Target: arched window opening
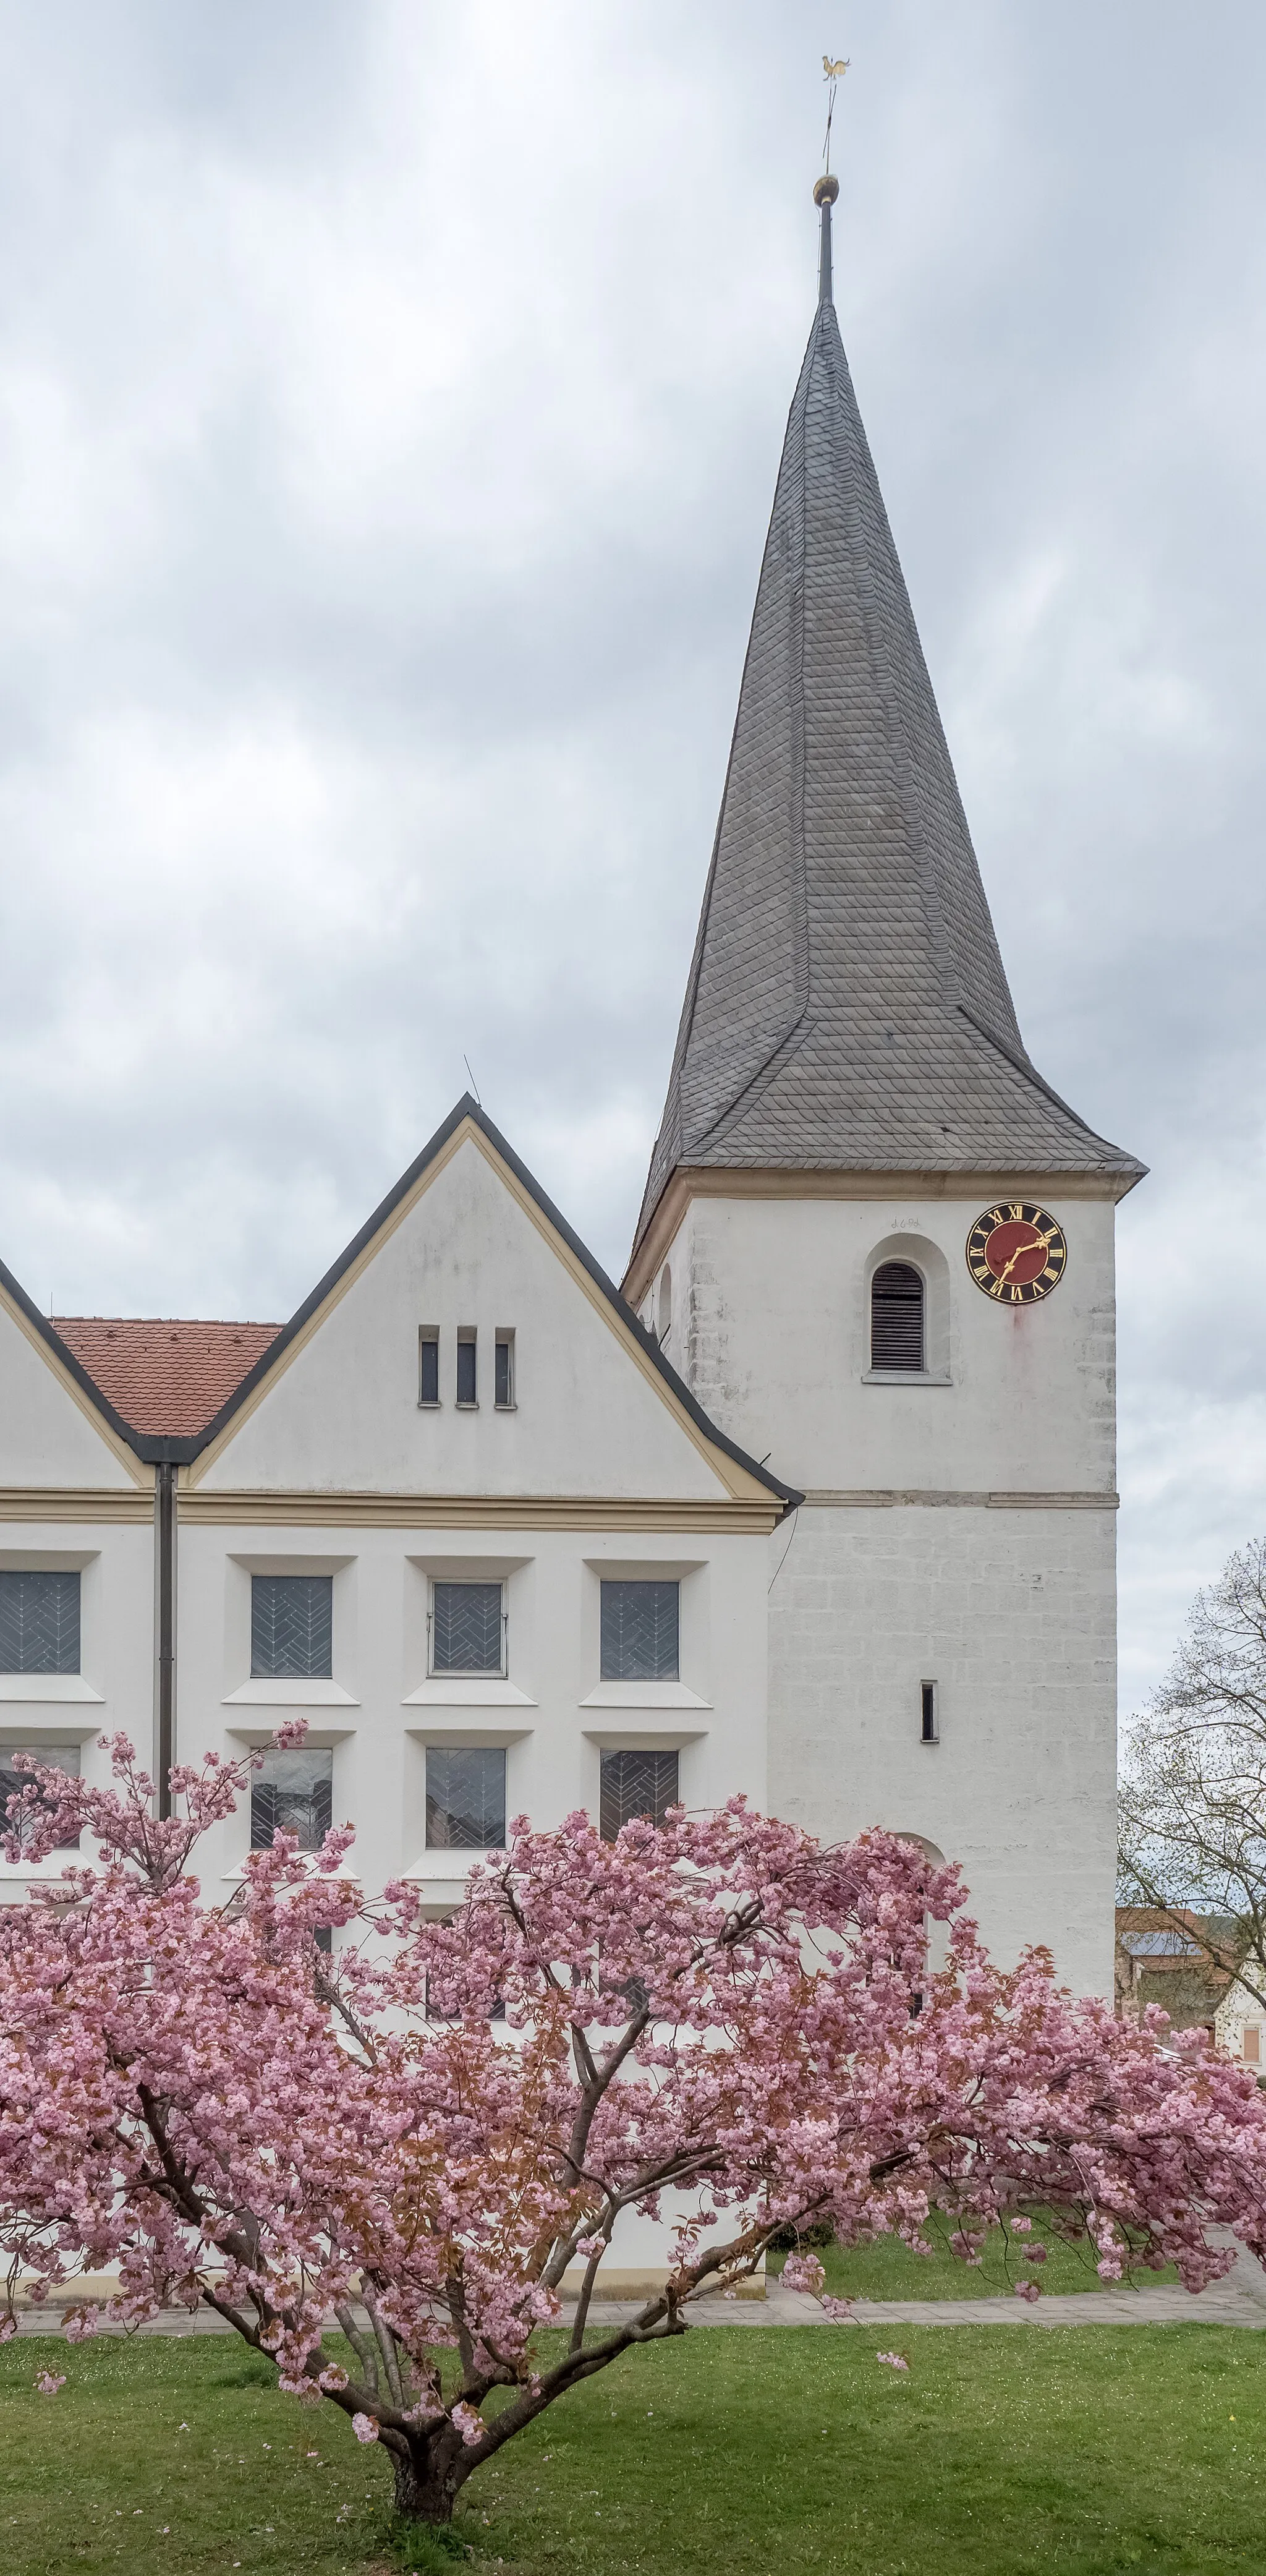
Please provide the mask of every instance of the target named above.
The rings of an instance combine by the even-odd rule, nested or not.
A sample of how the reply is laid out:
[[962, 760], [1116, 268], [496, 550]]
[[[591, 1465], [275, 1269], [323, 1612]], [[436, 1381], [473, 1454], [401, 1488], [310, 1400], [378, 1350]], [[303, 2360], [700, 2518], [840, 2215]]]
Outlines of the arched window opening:
[[923, 1276], [911, 1263], [888, 1260], [874, 1271], [871, 1286], [871, 1369], [921, 1373], [925, 1370], [925, 1297]]

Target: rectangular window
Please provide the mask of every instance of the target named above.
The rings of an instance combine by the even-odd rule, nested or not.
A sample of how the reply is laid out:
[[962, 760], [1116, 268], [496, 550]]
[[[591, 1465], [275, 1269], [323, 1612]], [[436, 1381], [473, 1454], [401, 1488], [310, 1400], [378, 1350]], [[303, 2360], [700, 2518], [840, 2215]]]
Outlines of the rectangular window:
[[432, 1673], [501, 1674], [504, 1668], [504, 1640], [503, 1589], [500, 1582], [434, 1582], [432, 1606]]
[[939, 1725], [938, 1688], [935, 1681], [923, 1680], [920, 1685], [921, 1737], [922, 1742], [931, 1744], [939, 1741]]
[[438, 1329], [423, 1326], [419, 1333], [419, 1406], [438, 1406], [440, 1402], [439, 1385], [439, 1338]]
[[0, 1671], [15, 1673], [78, 1674], [80, 1669], [80, 1575], [78, 1571], [0, 1571]]
[[332, 1674], [332, 1576], [252, 1576], [252, 1678], [329, 1678]]
[[318, 1850], [332, 1820], [332, 1752], [304, 1750], [267, 1752], [261, 1769], [253, 1775], [251, 1798], [251, 1847], [270, 1847], [278, 1829], [296, 1835], [300, 1851]]
[[459, 1407], [474, 1408], [477, 1404], [477, 1337], [475, 1327], [458, 1329], [457, 1349], [456, 1403]]
[[1243, 2032], [1243, 2062], [1257, 2067], [1261, 2062], [1261, 2025], [1245, 2025]]
[[495, 1406], [500, 1409], [512, 1409], [515, 1404], [514, 1335], [512, 1330], [497, 1330], [495, 1341], [495, 1385], [494, 1392]]
[[601, 1678], [616, 1680], [675, 1680], [679, 1678], [679, 1584], [675, 1581], [603, 1581], [601, 1585]]
[[506, 1756], [503, 1748], [470, 1747], [458, 1749], [428, 1747], [426, 1758], [426, 1842], [429, 1849], [503, 1849], [505, 1844]]
[[661, 1826], [667, 1809], [679, 1801], [679, 1752], [622, 1750], [603, 1754], [601, 1764], [600, 1831], [603, 1839], [614, 1840], [623, 1826], [634, 1819], [644, 1817]]
[[[30, 1773], [15, 1769], [15, 1757], [19, 1751], [32, 1755], [44, 1765], [72, 1775], [78, 1775], [81, 1767], [80, 1747], [21, 1746], [0, 1743], [0, 1834], [13, 1830], [7, 1811], [7, 1801], [32, 1785]], [[80, 1843], [77, 1832], [58, 1845], [57, 1849], [77, 1849]]]

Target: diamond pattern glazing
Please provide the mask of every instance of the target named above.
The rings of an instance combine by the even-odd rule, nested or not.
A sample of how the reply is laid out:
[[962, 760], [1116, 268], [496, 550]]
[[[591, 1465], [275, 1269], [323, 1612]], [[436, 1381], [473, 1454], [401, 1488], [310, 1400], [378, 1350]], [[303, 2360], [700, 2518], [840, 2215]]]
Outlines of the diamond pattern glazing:
[[432, 1670], [437, 1673], [501, 1673], [502, 1667], [503, 1622], [502, 1617], [502, 1585], [498, 1582], [436, 1582], [433, 1587], [432, 1624]]
[[623, 1750], [602, 1754], [601, 1776], [600, 1831], [603, 1839], [614, 1840], [624, 1824], [642, 1816], [661, 1826], [667, 1809], [678, 1802], [679, 1780], [679, 1757], [676, 1750], [654, 1751]]
[[20, 1571], [0, 1571], [0, 1671], [19, 1673], [78, 1673], [80, 1669], [80, 1575], [78, 1571]]
[[332, 1576], [273, 1576], [257, 1575], [252, 1578], [252, 1677], [332, 1677]]
[[679, 1584], [675, 1581], [603, 1581], [601, 1587], [601, 1678], [616, 1680], [674, 1680], [679, 1678]]
[[431, 1748], [427, 1750], [426, 1840], [429, 1849], [483, 1849], [504, 1847], [506, 1758], [504, 1748]]

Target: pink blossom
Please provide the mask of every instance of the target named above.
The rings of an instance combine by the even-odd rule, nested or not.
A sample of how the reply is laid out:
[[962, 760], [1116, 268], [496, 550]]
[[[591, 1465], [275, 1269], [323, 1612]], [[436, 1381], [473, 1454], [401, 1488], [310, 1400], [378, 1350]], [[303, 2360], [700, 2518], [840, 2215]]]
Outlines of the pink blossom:
[[898, 2371], [905, 2372], [909, 2370], [909, 2363], [905, 2356], [895, 2351], [877, 2352], [876, 2359], [880, 2362]]
[[1040, 2284], [1029, 2278], [1023, 2278], [1013, 2283], [1013, 2294], [1018, 2298], [1030, 2303], [1038, 2301], [1041, 2296]]
[[[118, 2275], [107, 2319], [129, 2328], [198, 2299], [240, 2319], [298, 2401], [335, 2406], [408, 2483], [440, 2479], [449, 2501], [489, 2454], [483, 2405], [498, 2390], [498, 2425], [517, 2431], [626, 2349], [627, 2330], [589, 2330], [583, 2353], [537, 2350], [537, 2328], [558, 2319], [563, 2278], [622, 2244], [625, 2212], [659, 2217], [676, 2232], [671, 2280], [638, 2313], [640, 2341], [679, 2335], [697, 2301], [755, 2274], [773, 2233], [824, 2222], [845, 2247], [888, 2233], [927, 2251], [930, 2218], [943, 2214], [966, 2261], [1015, 2203], [1051, 2211], [1051, 2240], [1092, 2241], [1102, 2275], [1172, 2261], [1189, 2289], [1223, 2276], [1239, 2242], [1266, 2254], [1266, 2102], [1251, 2073], [1210, 2051], [1168, 2046], [1163, 2015], [1123, 2024], [1102, 2001], [1072, 2002], [1040, 1951], [996, 1967], [967, 1915], [957, 1873], [879, 1831], [834, 1849], [733, 1799], [717, 1813], [630, 1824], [609, 1844], [580, 1812], [549, 1833], [515, 1819], [506, 1852], [473, 1862], [458, 1913], [436, 1923], [417, 1884], [400, 1881], [367, 1906], [338, 1827], [314, 1864], [287, 1835], [250, 1854], [233, 1904], [204, 1903], [194, 1870], [200, 1838], [249, 1793], [254, 1756], [172, 1772], [174, 1815], [157, 1817], [152, 1785], [125, 1737], [111, 1739], [112, 1789], [32, 1765], [22, 1853], [48, 1857], [69, 1830], [94, 1854], [0, 1911], [0, 2087], [4, 2100], [0, 2257], [37, 2295], [101, 2270]], [[844, 2324], [851, 2304], [825, 2296], [818, 2258], [801, 2252], [783, 2273]], [[347, 2367], [325, 2362], [320, 2341], [334, 2318], [348, 2341]], [[928, 1967], [927, 1919], [947, 1925], [945, 1967]], [[324, 1957], [314, 1933], [328, 1923], [353, 1935]]]
[[44, 2370], [37, 2375], [35, 2385], [38, 2393], [46, 2397], [55, 2397], [66, 2383], [65, 2375], [60, 2375]]
[[798, 2251], [787, 2255], [781, 2276], [783, 2285], [789, 2289], [818, 2296], [824, 2288], [826, 2275], [821, 2260], [812, 2252]]

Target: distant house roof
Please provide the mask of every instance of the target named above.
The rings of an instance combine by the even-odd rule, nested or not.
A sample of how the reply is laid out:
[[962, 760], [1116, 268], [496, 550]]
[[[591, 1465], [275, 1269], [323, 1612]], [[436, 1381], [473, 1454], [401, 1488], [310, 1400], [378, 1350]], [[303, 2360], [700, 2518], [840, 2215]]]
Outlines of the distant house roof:
[[190, 1438], [204, 1431], [283, 1328], [277, 1323], [105, 1317], [59, 1317], [51, 1319], [56, 1333], [122, 1421], [137, 1433], [173, 1438]]

